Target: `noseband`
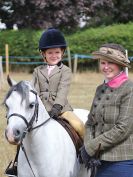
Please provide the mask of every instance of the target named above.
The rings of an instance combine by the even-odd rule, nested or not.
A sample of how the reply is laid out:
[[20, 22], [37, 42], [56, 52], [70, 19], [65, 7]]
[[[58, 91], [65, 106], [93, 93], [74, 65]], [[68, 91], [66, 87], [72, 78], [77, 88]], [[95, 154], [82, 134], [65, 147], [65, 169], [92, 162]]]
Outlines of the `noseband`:
[[10, 117], [11, 119], [12, 116], [16, 116], [19, 117], [24, 120], [25, 123], [27, 127], [26, 129], [29, 133], [33, 128], [32, 127], [34, 121], [36, 120], [37, 123], [38, 117], [38, 106], [39, 106], [37, 98], [37, 94], [34, 90], [30, 90], [34, 95], [35, 93], [36, 99], [35, 104], [35, 108], [34, 113], [30, 121], [28, 122], [25, 117], [20, 114], [16, 113], [11, 114], [9, 117], [7, 117], [8, 122]]

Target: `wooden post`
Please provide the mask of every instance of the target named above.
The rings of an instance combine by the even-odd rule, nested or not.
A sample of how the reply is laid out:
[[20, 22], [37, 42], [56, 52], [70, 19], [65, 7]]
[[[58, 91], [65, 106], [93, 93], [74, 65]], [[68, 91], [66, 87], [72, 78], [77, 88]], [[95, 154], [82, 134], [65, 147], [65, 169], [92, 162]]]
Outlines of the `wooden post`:
[[78, 56], [76, 53], [74, 56], [74, 62], [73, 71], [75, 75], [77, 71]]
[[[125, 67], [125, 72], [128, 77], [128, 67]], [[126, 56], [128, 60], [128, 51], [126, 49]]]
[[0, 56], [0, 91], [2, 89], [2, 85], [4, 82], [3, 72], [2, 61], [2, 56]]
[[9, 75], [9, 49], [8, 44], [5, 45], [5, 49], [6, 63], [6, 75]]
[[70, 53], [70, 49], [71, 48], [67, 47], [67, 51], [68, 59], [68, 64], [72, 71], [71, 57]]

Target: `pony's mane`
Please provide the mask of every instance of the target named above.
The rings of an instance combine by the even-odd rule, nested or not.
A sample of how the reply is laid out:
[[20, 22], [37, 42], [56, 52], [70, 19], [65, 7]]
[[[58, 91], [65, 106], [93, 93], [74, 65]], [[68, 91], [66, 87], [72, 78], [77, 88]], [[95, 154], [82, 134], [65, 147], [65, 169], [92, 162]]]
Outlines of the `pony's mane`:
[[29, 98], [28, 100], [29, 96], [29, 88], [25, 81], [20, 81], [20, 82], [10, 88], [10, 89], [5, 97], [3, 104], [5, 103], [6, 99], [8, 99], [10, 95], [11, 95], [13, 91], [15, 91], [19, 93], [22, 99], [21, 102], [22, 103], [25, 98], [26, 102], [29, 102]]

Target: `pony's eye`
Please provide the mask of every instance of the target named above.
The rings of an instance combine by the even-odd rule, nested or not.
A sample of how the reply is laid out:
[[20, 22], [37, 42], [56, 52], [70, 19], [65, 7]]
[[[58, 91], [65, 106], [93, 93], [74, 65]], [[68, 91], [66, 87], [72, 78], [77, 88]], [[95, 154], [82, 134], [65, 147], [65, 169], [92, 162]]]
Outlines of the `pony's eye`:
[[34, 102], [29, 104], [29, 108], [33, 109], [32, 108], [34, 107], [35, 103]]

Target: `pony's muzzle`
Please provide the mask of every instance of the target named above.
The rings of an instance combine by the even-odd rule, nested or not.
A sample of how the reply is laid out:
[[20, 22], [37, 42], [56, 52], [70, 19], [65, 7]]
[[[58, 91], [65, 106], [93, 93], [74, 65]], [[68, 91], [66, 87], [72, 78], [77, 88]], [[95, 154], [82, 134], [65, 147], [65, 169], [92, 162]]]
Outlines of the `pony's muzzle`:
[[21, 136], [21, 134], [19, 130], [17, 129], [9, 130], [11, 129], [6, 129], [5, 132], [5, 136], [8, 142], [11, 144], [17, 145], [20, 144]]

